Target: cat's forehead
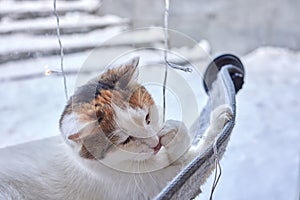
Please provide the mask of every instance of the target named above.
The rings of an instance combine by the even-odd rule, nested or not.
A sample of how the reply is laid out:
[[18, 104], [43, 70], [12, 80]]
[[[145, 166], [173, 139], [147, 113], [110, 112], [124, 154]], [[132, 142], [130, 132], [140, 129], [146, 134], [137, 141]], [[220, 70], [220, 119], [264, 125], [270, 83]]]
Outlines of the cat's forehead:
[[142, 109], [146, 107], [148, 108], [153, 105], [154, 105], [154, 101], [151, 95], [146, 89], [144, 86], [139, 85], [139, 86], [135, 88], [130, 96], [129, 101], [129, 105], [133, 108], [138, 108]]
[[[98, 95], [101, 95], [101, 92], [105, 91], [109, 91], [114, 90], [114, 87], [103, 83], [96, 80], [97, 79], [92, 79], [92, 80], [85, 84], [77, 88], [74, 95], [73, 95], [71, 99], [72, 103], [89, 103], [93, 101]], [[107, 92], [106, 94], [108, 94]]]
[[77, 88], [74, 95], [72, 97], [72, 102], [75, 103], [84, 103], [91, 102], [95, 97], [100, 96], [106, 96], [110, 98], [114, 95], [114, 98], [119, 99], [130, 101], [130, 102], [133, 107], [136, 106], [141, 107], [140, 102], [142, 101], [141, 100], [146, 102], [150, 105], [154, 103], [150, 94], [146, 89], [145, 87], [137, 83], [126, 88], [120, 89], [106, 83], [104, 83], [95, 79], [90, 80], [88, 83]]

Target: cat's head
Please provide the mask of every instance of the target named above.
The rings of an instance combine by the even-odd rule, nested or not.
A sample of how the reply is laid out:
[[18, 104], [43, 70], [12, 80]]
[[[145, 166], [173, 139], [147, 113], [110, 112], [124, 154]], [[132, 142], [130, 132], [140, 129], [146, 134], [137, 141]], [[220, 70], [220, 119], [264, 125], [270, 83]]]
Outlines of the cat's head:
[[137, 69], [139, 58], [135, 58], [127, 63], [115, 68], [109, 69], [97, 78], [78, 88], [74, 95], [70, 99], [60, 119], [60, 129], [66, 141], [83, 159], [96, 160], [102, 160], [110, 164], [115, 165], [125, 161], [139, 161], [151, 158], [158, 152], [161, 146], [157, 134], [159, 130], [159, 121], [158, 112], [153, 99], [146, 89], [141, 85], [137, 83], [137, 78], [138, 74]]

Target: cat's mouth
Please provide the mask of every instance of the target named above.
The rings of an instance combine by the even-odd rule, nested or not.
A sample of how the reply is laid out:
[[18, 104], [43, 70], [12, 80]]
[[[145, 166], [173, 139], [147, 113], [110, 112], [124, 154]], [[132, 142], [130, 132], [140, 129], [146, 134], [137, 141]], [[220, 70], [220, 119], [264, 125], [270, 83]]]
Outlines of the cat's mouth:
[[153, 148], [154, 152], [154, 156], [155, 155], [158, 153], [162, 146], [160, 142], [159, 142], [156, 147]]

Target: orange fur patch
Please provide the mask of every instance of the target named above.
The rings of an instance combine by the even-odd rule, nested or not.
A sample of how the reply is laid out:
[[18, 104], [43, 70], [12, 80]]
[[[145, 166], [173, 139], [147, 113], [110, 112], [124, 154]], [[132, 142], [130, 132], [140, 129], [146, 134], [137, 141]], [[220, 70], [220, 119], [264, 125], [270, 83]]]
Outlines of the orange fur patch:
[[146, 106], [149, 107], [153, 105], [154, 103], [154, 101], [151, 96], [145, 88], [146, 87], [141, 86], [134, 90], [134, 91], [129, 100], [129, 103], [131, 107], [136, 108], [142, 108]]

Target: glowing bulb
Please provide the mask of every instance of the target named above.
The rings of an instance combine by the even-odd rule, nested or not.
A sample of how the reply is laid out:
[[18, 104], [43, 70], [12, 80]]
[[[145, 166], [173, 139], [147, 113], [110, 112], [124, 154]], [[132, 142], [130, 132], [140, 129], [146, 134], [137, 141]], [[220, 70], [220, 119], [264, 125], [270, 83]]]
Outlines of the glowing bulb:
[[45, 76], [50, 76], [52, 73], [53, 72], [49, 69], [46, 69], [45, 72]]

